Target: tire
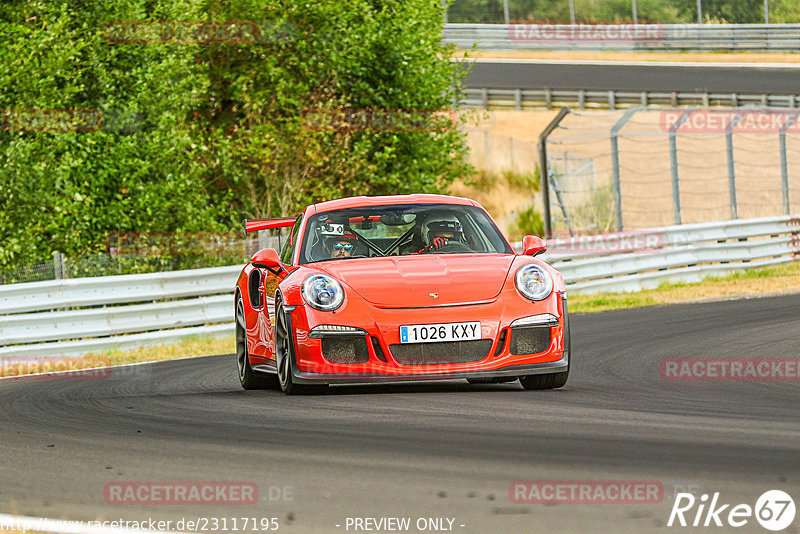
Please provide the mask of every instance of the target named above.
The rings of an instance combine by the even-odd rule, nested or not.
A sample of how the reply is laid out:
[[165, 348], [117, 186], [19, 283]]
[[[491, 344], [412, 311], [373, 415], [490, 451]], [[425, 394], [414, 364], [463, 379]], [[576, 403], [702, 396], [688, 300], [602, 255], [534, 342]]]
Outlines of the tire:
[[250, 364], [246, 338], [246, 325], [242, 299], [239, 295], [236, 302], [236, 351], [238, 376], [240, 381], [241, 386], [244, 390], [277, 389], [279, 385], [276, 375], [254, 372]]
[[539, 390], [561, 388], [566, 384], [569, 374], [569, 370], [564, 372], [544, 374], [521, 376], [520, 378], [520, 382], [525, 390]]
[[519, 379], [521, 384], [525, 390], [535, 390], [554, 389], [563, 387], [567, 382], [569, 374], [572, 357], [571, 346], [571, 340], [569, 324], [569, 317], [566, 308], [566, 299], [565, 302], [564, 312], [565, 324], [565, 350], [568, 355], [568, 366], [566, 371], [554, 373], [520, 376]]
[[281, 390], [288, 395], [319, 394], [327, 390], [327, 385], [318, 385], [296, 384], [293, 379], [292, 368], [294, 361], [294, 342], [289, 320], [282, 304], [279, 302], [276, 307], [274, 334], [277, 371], [277, 381]]

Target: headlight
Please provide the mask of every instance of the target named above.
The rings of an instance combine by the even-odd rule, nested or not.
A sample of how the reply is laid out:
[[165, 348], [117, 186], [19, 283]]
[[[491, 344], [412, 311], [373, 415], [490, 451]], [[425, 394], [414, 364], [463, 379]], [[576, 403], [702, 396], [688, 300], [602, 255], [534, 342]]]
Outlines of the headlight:
[[553, 282], [552, 278], [546, 269], [535, 264], [528, 264], [518, 269], [515, 278], [516, 287], [524, 296], [535, 301], [546, 299], [551, 293], [553, 288]]
[[302, 293], [305, 301], [311, 306], [316, 309], [324, 311], [330, 311], [336, 309], [343, 303], [344, 297], [344, 293], [341, 284], [330, 276], [323, 274], [314, 274], [305, 279], [302, 288]]

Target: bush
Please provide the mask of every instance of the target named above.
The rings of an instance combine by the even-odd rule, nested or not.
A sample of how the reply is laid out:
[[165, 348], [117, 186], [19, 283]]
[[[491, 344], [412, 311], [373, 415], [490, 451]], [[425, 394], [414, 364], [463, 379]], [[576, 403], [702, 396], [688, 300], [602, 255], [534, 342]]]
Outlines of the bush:
[[[412, 122], [410, 128], [313, 129], [303, 118], [309, 110], [332, 111], [343, 108], [389, 111], [406, 110], [429, 118], [453, 105], [463, 73], [440, 43], [441, 6], [427, 0], [287, 3], [275, 0], [235, 0], [225, 3], [201, 0], [107, 0], [101, 3], [70, 0], [4, 2], [0, 8], [0, 108], [4, 114], [0, 136], [0, 272], [10, 272], [25, 264], [49, 260], [54, 249], [73, 259], [102, 252], [105, 234], [126, 231], [153, 232], [222, 231], [240, 228], [240, 218], [295, 214], [305, 203], [350, 195], [443, 191], [454, 178], [467, 172], [464, 137], [453, 121], [440, 119]], [[105, 25], [111, 21], [257, 21], [263, 31], [256, 43], [180, 44], [123, 44], [108, 42]], [[20, 117], [55, 111], [56, 124], [21, 122]], [[87, 113], [102, 116], [104, 121], [80, 126]]]

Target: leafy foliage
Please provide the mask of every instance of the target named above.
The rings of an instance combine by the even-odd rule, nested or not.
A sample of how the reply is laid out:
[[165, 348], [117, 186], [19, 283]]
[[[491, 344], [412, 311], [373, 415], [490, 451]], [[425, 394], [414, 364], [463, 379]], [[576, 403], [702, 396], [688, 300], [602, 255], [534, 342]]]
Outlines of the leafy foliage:
[[[73, 258], [102, 251], [107, 232], [150, 232], [223, 231], [238, 227], [242, 217], [290, 215], [308, 202], [348, 195], [442, 191], [454, 178], [466, 172], [464, 137], [452, 122], [433, 121], [424, 127], [374, 130], [310, 129], [303, 117], [308, 110], [360, 109], [446, 111], [457, 95], [460, 72], [440, 45], [441, 6], [424, 0], [390, 1], [346, 0], [304, 4], [281, 0], [107, 0], [101, 3], [75, 0], [32, 1], [20, 0], [0, 4], [0, 111], [5, 119], [0, 126], [0, 271], [9, 271], [21, 265], [49, 259], [53, 249]], [[237, 21], [256, 21], [260, 30], [256, 42], [182, 43], [157, 41], [135, 44], [109, 42], [106, 25], [114, 21]], [[89, 128], [78, 127], [75, 110], [100, 113], [104, 121]], [[45, 118], [37, 125], [23, 119], [32, 114]]]

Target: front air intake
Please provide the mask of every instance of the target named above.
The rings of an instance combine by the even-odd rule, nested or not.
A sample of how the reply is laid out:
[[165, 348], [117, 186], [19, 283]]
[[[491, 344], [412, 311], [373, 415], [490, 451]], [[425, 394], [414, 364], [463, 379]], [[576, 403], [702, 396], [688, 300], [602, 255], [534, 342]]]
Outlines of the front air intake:
[[369, 355], [366, 342], [366, 338], [362, 336], [324, 336], [322, 339], [322, 351], [323, 357], [331, 363], [340, 364], [354, 364], [365, 363], [369, 361]]
[[550, 326], [542, 325], [544, 326], [525, 326], [512, 328], [510, 344], [510, 352], [514, 355], [523, 355], [536, 354], [544, 352], [549, 348], [551, 340], [551, 330]]
[[425, 343], [392, 344], [390, 350], [395, 359], [402, 365], [429, 365], [467, 363], [479, 361], [485, 358], [491, 349], [492, 340], [483, 340]]

